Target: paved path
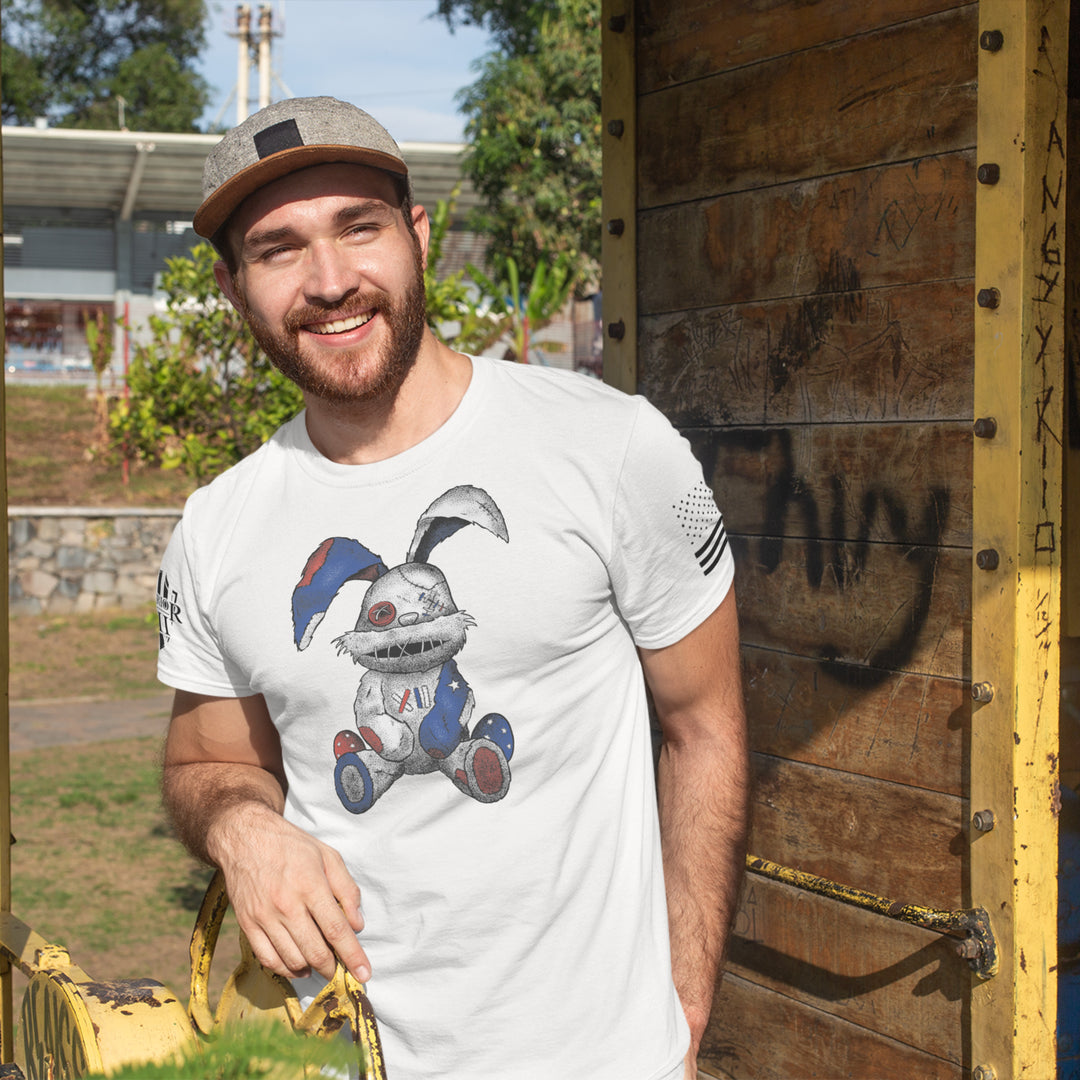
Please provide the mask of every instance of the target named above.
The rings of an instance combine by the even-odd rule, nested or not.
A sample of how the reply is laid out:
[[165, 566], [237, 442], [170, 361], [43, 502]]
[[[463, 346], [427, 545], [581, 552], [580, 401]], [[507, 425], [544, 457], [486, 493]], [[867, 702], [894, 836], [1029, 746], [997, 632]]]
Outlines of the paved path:
[[12, 753], [70, 743], [86, 743], [164, 734], [170, 713], [171, 691], [150, 697], [118, 701], [102, 701], [82, 699], [61, 699], [29, 704], [12, 704], [10, 708], [10, 749]]

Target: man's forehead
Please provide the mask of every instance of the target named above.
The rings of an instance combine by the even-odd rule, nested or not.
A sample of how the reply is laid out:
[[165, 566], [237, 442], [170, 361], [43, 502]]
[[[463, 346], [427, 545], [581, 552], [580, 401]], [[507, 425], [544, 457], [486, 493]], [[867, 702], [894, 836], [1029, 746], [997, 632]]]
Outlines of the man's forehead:
[[234, 213], [234, 222], [243, 236], [253, 225], [271, 216], [287, 219], [293, 209], [299, 218], [310, 213], [318, 199], [326, 199], [381, 203], [395, 209], [401, 206], [400, 192], [392, 177], [382, 170], [367, 166], [344, 163], [333, 163], [314, 166], [287, 175], [261, 188], [244, 200]]

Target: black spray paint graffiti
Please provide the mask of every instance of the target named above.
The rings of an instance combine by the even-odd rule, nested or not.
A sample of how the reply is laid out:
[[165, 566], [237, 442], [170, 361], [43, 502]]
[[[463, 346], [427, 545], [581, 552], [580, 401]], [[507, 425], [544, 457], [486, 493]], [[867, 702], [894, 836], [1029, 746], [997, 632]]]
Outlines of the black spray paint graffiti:
[[[715, 475], [717, 457], [722, 445], [736, 445], [740, 454], [779, 456], [780, 464], [764, 494], [763, 535], [756, 541], [756, 561], [767, 575], [776, 571], [783, 561], [785, 546], [804, 545], [806, 582], [816, 591], [827, 585], [849, 595], [863, 584], [869, 561], [882, 540], [900, 546], [902, 561], [912, 569], [915, 585], [911, 599], [857, 665], [840, 659], [844, 650], [830, 641], [823, 642], [817, 651], [822, 670], [841, 683], [862, 688], [874, 687], [910, 665], [931, 607], [940, 546], [950, 510], [950, 493], [942, 487], [928, 488], [922, 506], [912, 515], [903, 496], [884, 484], [869, 484], [852, 508], [842, 474], [829, 476], [829, 496], [824, 515], [812, 488], [796, 470], [790, 429], [717, 433], [695, 447], [708, 478]], [[855, 525], [853, 536], [849, 524], [853, 509]]]
[[828, 339], [836, 315], [854, 323], [861, 313], [862, 299], [860, 294], [861, 282], [855, 263], [834, 250], [830, 254], [828, 266], [811, 296], [800, 303], [795, 313], [785, 319], [778, 343], [768, 351], [767, 368], [770, 391], [775, 395], [784, 389], [792, 375], [804, 366], [814, 354]]

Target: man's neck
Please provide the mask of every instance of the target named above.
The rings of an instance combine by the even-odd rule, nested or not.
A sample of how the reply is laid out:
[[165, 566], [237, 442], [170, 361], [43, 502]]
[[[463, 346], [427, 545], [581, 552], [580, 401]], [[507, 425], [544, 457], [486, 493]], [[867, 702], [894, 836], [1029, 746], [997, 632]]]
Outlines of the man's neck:
[[464, 355], [453, 351], [430, 335], [426, 335], [415, 361], [399, 388], [384, 398], [356, 404], [340, 404], [305, 395], [307, 431], [316, 449], [330, 460], [343, 464], [368, 464], [390, 458], [420, 443], [446, 422], [462, 400], [472, 375], [472, 362]]

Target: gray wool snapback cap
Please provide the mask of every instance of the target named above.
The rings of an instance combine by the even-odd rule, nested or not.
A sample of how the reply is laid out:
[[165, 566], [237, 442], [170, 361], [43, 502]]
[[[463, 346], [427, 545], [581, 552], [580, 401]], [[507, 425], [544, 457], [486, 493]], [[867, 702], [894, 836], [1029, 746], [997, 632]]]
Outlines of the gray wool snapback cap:
[[358, 107], [331, 97], [291, 98], [261, 109], [226, 134], [210, 153], [204, 165], [202, 186], [203, 202], [194, 215], [194, 229], [201, 237], [212, 238], [239, 204], [256, 190], [287, 174], [314, 165], [339, 162], [361, 164], [379, 168], [407, 180], [409, 172], [395, 141], [377, 121]]

